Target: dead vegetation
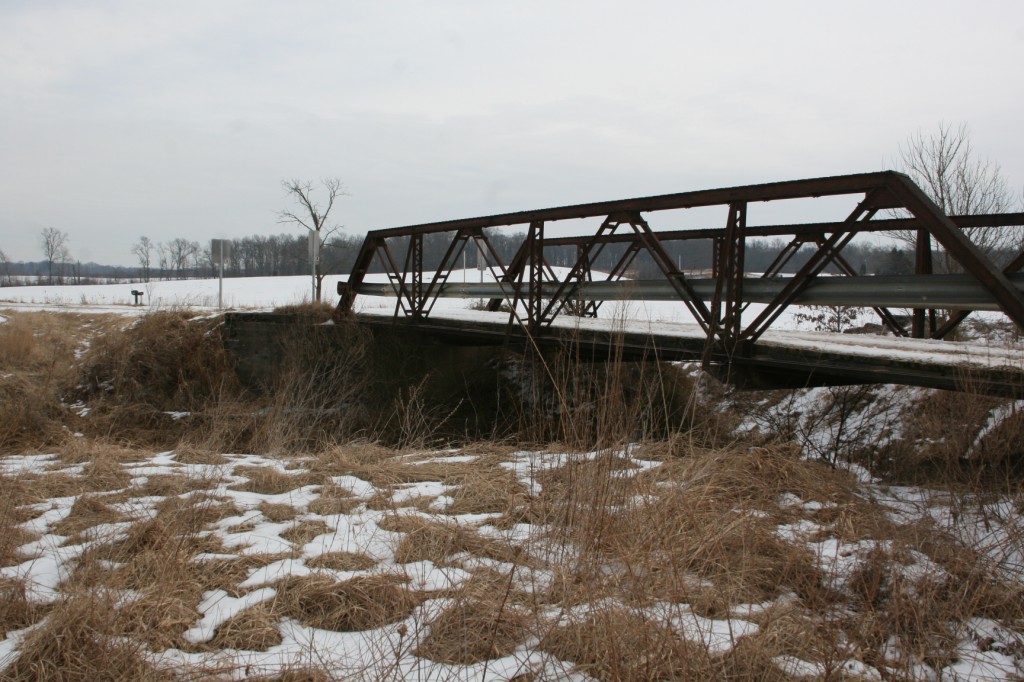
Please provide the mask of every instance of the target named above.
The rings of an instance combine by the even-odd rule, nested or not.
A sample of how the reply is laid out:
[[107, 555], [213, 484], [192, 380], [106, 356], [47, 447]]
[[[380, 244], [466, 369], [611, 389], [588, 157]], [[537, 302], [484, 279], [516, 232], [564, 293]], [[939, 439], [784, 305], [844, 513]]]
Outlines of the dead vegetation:
[[[3, 679], [161, 679], [241, 672], [230, 657], [166, 669], [153, 662], [170, 650], [210, 656], [228, 651], [268, 652], [292, 645], [287, 635], [291, 626], [341, 633], [377, 632], [360, 675], [397, 678], [402, 655], [451, 666], [477, 666], [536, 650], [595, 679], [791, 679], [787, 661], [801, 661], [816, 679], [853, 679], [868, 669], [888, 679], [915, 679], [958, 662], [965, 644], [1024, 661], [1024, 642], [968, 630], [985, 621], [1016, 633], [1024, 619], [1024, 590], [1014, 572], [1024, 539], [1014, 518], [1023, 508], [1018, 475], [1021, 415], [995, 420], [1005, 402], [933, 393], [914, 406], [919, 417], [898, 442], [877, 424], [892, 417], [871, 392], [850, 391], [794, 416], [796, 402], [766, 397], [759, 409], [779, 408], [775, 431], [733, 436], [737, 417], [691, 399], [692, 377], [678, 368], [600, 369], [559, 359], [542, 371], [554, 385], [522, 402], [510, 433], [536, 446], [523, 454], [516, 439], [439, 450], [423, 447], [444, 432], [411, 396], [402, 418], [334, 410], [367, 386], [346, 384], [361, 354], [323, 367], [335, 388], [323, 389], [301, 365], [323, 349], [321, 338], [290, 360], [277, 394], [253, 396], [233, 382], [213, 321], [171, 313], [124, 327], [108, 320], [15, 315], [0, 329], [0, 440], [1, 464], [41, 450], [55, 455], [0, 474], [0, 568], [12, 569], [65, 552], [74, 556], [49, 598], [27, 577], [0, 577], [0, 633], [21, 637]], [[313, 646], [275, 672], [246, 671], [266, 679], [330, 679], [339, 675], [329, 652]], [[275, 594], [231, 613], [200, 643], [184, 636], [204, 617], [201, 605], [212, 593], [243, 600], [270, 588]], [[843, 469], [851, 461], [894, 483], [930, 483], [925, 497], [906, 504], [899, 489], [863, 482]], [[814, 425], [832, 427], [833, 445], [816, 440], [817, 453], [800, 446]], [[444, 581], [420, 584], [410, 568], [443, 572]], [[523, 666], [515, 680], [557, 676]], [[373, 430], [383, 423], [405, 425], [387, 436]], [[308, 544], [322, 535], [325, 551], [317, 555]], [[854, 409], [871, 419], [837, 421]], [[276, 544], [260, 545], [269, 522]], [[368, 536], [378, 549], [359, 545]]]
[[275, 585], [279, 592], [269, 607], [276, 616], [293, 618], [307, 626], [341, 632], [351, 632], [369, 630], [401, 621], [410, 616], [423, 597], [406, 586], [403, 579], [393, 576], [378, 575], [359, 577], [340, 583], [325, 577], [290, 578]]

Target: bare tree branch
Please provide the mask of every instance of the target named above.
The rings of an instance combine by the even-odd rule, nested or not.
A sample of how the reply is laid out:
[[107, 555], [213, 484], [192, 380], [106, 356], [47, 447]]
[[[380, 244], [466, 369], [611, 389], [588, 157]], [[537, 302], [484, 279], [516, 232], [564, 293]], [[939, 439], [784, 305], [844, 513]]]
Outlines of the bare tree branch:
[[[936, 131], [927, 135], [920, 130], [900, 146], [896, 165], [927, 193], [934, 202], [948, 215], [959, 215], [1001, 213], [1012, 210], [1018, 202], [1009, 189], [998, 164], [976, 155], [972, 147], [967, 124], [960, 124], [955, 130], [951, 124], [940, 122]], [[980, 250], [995, 257], [999, 252], [1020, 247], [1021, 233], [1020, 228], [969, 228], [964, 231]], [[889, 235], [912, 246], [917, 237], [914, 232], [900, 231]], [[948, 259], [943, 259], [947, 271], [954, 265]]]
[[[49, 284], [53, 284], [53, 274], [54, 266], [58, 265], [62, 274], [62, 265], [70, 258], [70, 253], [67, 247], [68, 234], [53, 227], [47, 227], [42, 230], [40, 239], [48, 269], [47, 274]], [[63, 279], [61, 274], [58, 280]]]
[[[329, 218], [336, 201], [341, 196], [346, 195], [343, 184], [339, 178], [321, 178], [320, 184], [326, 195], [326, 205], [322, 208], [314, 196], [314, 186], [312, 182], [292, 178], [281, 183], [287, 197], [300, 206], [298, 210], [283, 210], [278, 213], [278, 222], [295, 224], [314, 234], [319, 246], [318, 253], [322, 253], [327, 239], [341, 228], [340, 224], [329, 225]], [[323, 279], [326, 273], [322, 272], [322, 258], [318, 256], [314, 269], [316, 299], [320, 299]]]

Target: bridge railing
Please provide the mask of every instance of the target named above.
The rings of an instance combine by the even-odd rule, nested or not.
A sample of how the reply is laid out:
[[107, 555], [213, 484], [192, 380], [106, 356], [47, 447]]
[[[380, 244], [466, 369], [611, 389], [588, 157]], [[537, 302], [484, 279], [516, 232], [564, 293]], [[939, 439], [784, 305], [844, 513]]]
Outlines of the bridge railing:
[[[821, 275], [828, 267], [852, 278], [859, 275], [841, 252], [859, 234], [910, 230], [916, 233], [915, 296], [895, 299], [871, 293], [871, 287], [854, 288], [852, 304], [874, 309], [892, 333], [905, 336], [945, 338], [970, 311], [955, 312], [940, 326], [935, 311], [945, 299], [934, 294], [955, 285], [933, 274], [932, 256], [938, 245], [964, 273], [956, 287], [986, 291], [986, 307], [1001, 310], [1015, 324], [1024, 328], [1024, 296], [1009, 276], [1024, 268], [1024, 252], [1001, 269], [966, 236], [964, 228], [998, 229], [1024, 224], [1024, 213], [947, 217], [905, 174], [883, 172], [725, 188], [502, 214], [373, 231], [368, 234], [342, 293], [339, 310], [350, 310], [359, 292], [389, 293], [397, 297], [395, 313], [413, 320], [428, 318], [438, 299], [453, 292], [449, 279], [469, 245], [474, 244], [496, 283], [488, 295], [488, 309], [497, 310], [505, 303], [511, 310], [510, 317], [532, 333], [541, 333], [559, 314], [595, 315], [601, 302], [618, 294], [597, 292], [620, 280], [641, 253], [647, 254], [660, 274], [660, 288], [677, 298], [707, 335], [709, 352], [729, 356], [754, 343], [790, 305], [821, 299]], [[781, 225], [747, 225], [747, 208], [754, 202], [851, 195], [858, 200], [854, 210], [838, 221]], [[652, 229], [644, 214], [707, 206], [726, 207], [727, 221], [722, 228], [658, 231]], [[671, 241], [709, 239], [713, 245], [711, 280], [695, 280], [678, 267], [664, 247]], [[745, 271], [746, 240], [761, 237], [790, 237], [772, 264], [757, 279], [770, 280], [772, 286], [762, 286]], [[495, 228], [520, 225], [526, 230], [516, 253], [505, 263], [490, 236]], [[590, 235], [571, 237], [547, 237], [549, 225], [582, 218], [601, 218], [600, 226]], [[544, 250], [575, 246], [576, 256], [566, 276], [558, 277]], [[447, 235], [447, 245], [436, 267], [424, 270], [424, 239], [431, 235]], [[592, 265], [610, 243], [625, 247], [611, 268], [598, 273]], [[927, 301], [914, 307], [910, 329], [889, 308], [894, 302]], [[383, 289], [366, 284], [365, 279], [375, 261], [389, 278]], [[778, 277], [781, 272], [805, 246], [812, 252], [791, 277]], [[745, 323], [743, 313], [752, 301], [762, 303], [764, 308]], [[877, 218], [879, 213], [903, 212], [907, 218]], [[486, 290], [477, 289], [461, 295], [479, 295]]]

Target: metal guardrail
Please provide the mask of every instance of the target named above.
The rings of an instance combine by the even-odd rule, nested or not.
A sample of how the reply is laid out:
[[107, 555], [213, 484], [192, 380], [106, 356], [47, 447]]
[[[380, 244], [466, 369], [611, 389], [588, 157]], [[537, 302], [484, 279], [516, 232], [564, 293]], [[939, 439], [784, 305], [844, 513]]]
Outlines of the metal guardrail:
[[[971, 277], [963, 275], [822, 277], [807, 286], [792, 302], [798, 305], [834, 306], [883, 306], [893, 308], [932, 307], [936, 308], [999, 311], [998, 303], [988, 290]], [[625, 300], [670, 301], [679, 299], [675, 289], [664, 281], [656, 280], [583, 281], [572, 289], [572, 296], [581, 301], [621, 301]], [[515, 285], [501, 282], [479, 283], [443, 283], [437, 293], [438, 298], [487, 299], [495, 298], [510, 299], [516, 295]], [[744, 301], [755, 303], [770, 303], [785, 288], [787, 278], [743, 278]], [[394, 283], [370, 283], [363, 281], [355, 290], [361, 296], [396, 297], [400, 295], [400, 288]], [[689, 280], [693, 290], [703, 301], [712, 301], [718, 280], [701, 278]], [[541, 297], [549, 297], [555, 294], [560, 282], [542, 282]], [[1024, 292], [1024, 273], [1007, 276], [1017, 289]]]

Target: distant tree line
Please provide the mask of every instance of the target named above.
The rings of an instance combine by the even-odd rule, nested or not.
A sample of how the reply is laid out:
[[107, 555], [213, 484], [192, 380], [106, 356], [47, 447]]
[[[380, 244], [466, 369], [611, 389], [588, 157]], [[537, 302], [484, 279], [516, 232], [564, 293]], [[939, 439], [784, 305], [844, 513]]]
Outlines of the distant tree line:
[[[72, 261], [67, 250], [66, 234], [62, 244], [64, 252], [53, 248], [44, 260], [33, 262], [12, 262], [0, 250], [0, 285], [43, 283], [98, 283], [106, 281], [187, 279], [216, 277], [219, 271], [211, 255], [210, 244], [179, 238], [160, 243], [143, 236], [131, 249], [138, 261], [138, 266], [114, 266]], [[311, 271], [307, 235], [282, 233], [277, 235], [255, 235], [231, 240], [224, 266], [224, 277], [249, 277], [309, 275]], [[853, 244], [844, 249], [844, 257], [863, 275], [910, 274], [913, 270], [913, 253], [903, 244]], [[364, 236], [336, 234], [325, 243], [322, 254], [322, 271], [327, 274], [347, 274], [353, 266]], [[687, 272], [696, 273], [711, 269], [712, 247], [709, 240], [663, 242], [665, 249], [677, 267]], [[746, 271], [753, 273], [765, 271], [786, 243], [781, 240], [758, 239], [747, 242], [745, 255]], [[491, 244], [505, 265], [511, 261], [523, 240], [524, 234], [495, 231], [487, 235]], [[436, 269], [447, 251], [451, 234], [434, 234], [424, 238], [424, 265], [427, 270]], [[641, 253], [632, 264], [627, 276], [637, 278], [658, 278], [658, 269], [648, 255]], [[597, 270], [610, 270], [624, 253], [625, 245], [611, 244], [604, 249], [592, 265]], [[576, 261], [576, 247], [559, 247], [545, 250], [550, 264], [557, 267], [571, 267]], [[475, 246], [471, 241], [454, 267], [478, 268], [483, 262]], [[814, 250], [809, 246], [798, 252], [783, 269], [782, 273], [793, 273], [806, 262]], [[408, 243], [406, 237], [389, 240], [389, 247], [401, 268]], [[382, 265], [375, 259], [369, 272], [382, 272]]]

